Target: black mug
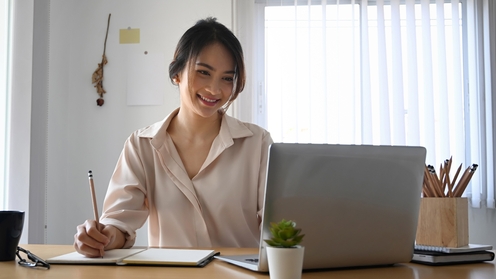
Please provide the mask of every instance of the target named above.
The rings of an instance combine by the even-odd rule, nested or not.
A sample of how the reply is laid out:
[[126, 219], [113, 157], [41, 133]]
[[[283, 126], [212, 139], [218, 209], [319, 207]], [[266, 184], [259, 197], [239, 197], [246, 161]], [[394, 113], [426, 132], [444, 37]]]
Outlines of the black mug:
[[15, 260], [17, 246], [18, 246], [22, 232], [24, 221], [24, 217], [25, 213], [22, 211], [4, 210], [0, 210], [0, 261], [10, 261]]

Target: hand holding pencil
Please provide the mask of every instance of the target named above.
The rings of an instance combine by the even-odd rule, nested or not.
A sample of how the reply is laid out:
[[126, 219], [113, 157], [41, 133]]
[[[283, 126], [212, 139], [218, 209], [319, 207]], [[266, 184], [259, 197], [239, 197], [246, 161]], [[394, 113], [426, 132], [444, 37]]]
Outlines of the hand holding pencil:
[[422, 196], [425, 197], [461, 197], [478, 166], [477, 164], [473, 164], [465, 170], [458, 181], [457, 180], [460, 174], [462, 167], [462, 163], [457, 169], [452, 180], [450, 177], [450, 173], [452, 162], [452, 158], [451, 158], [444, 161], [439, 170], [439, 175], [437, 175], [434, 166], [430, 165], [426, 165], [424, 173], [424, 178]]
[[88, 176], [93, 208], [94, 218], [85, 221], [84, 223], [77, 226], [77, 231], [74, 237], [74, 247], [77, 252], [87, 257], [103, 257], [105, 250], [110, 250], [123, 247], [126, 242], [126, 234], [118, 228], [112, 225], [106, 225], [99, 222], [97, 203], [92, 171], [88, 171]]
[[[90, 190], [91, 192], [92, 201], [94, 217], [98, 230], [101, 231], [101, 225], [99, 221], [99, 215], [97, 205], [96, 195], [95, 191], [93, 177], [92, 172], [93, 171], [89, 170], [88, 174]], [[104, 248], [103, 247], [100, 251], [100, 255], [103, 259], [104, 252]]]

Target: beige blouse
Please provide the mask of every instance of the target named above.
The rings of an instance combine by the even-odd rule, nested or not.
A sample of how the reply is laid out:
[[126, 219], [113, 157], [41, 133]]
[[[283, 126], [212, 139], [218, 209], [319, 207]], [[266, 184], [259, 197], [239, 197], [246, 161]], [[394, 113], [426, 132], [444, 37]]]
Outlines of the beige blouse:
[[242, 122], [227, 115], [223, 116], [219, 133], [212, 145], [206, 160], [198, 173], [193, 179], [189, 178], [167, 129], [171, 120], [177, 113], [178, 108], [164, 120], [134, 132], [126, 141], [109, 184], [104, 203], [101, 223], [114, 225], [127, 234], [127, 240], [124, 247], [130, 247], [135, 243], [136, 230], [142, 226], [148, 217], [148, 229], [149, 245], [155, 247], [258, 247], [260, 236], [258, 214], [261, 214], [266, 176], [268, 149], [272, 141], [270, 134], [265, 130], [253, 124]]

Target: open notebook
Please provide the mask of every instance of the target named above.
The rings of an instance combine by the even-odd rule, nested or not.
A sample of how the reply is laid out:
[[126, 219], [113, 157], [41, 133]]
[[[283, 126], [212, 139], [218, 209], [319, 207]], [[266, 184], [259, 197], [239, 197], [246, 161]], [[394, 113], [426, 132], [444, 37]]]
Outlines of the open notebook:
[[47, 262], [51, 264], [93, 264], [142, 265], [161, 265], [184, 266], [196, 266], [200, 267], [204, 266], [212, 260], [214, 256], [219, 254], [214, 250], [190, 249], [167, 249], [151, 248], [149, 249], [117, 249], [106, 251], [103, 258], [89, 258], [76, 252], [74, 252], [47, 259]]

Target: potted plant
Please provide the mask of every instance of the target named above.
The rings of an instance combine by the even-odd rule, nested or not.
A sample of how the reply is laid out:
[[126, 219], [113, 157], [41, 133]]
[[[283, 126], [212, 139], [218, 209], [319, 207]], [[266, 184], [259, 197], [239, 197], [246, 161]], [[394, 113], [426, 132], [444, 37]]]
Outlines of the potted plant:
[[272, 222], [270, 230], [272, 237], [264, 240], [269, 246], [266, 247], [267, 253], [270, 277], [273, 279], [301, 279], [304, 251], [304, 247], [299, 245], [305, 235], [301, 233], [301, 229], [296, 228], [296, 223], [291, 220], [282, 219], [279, 223]]

